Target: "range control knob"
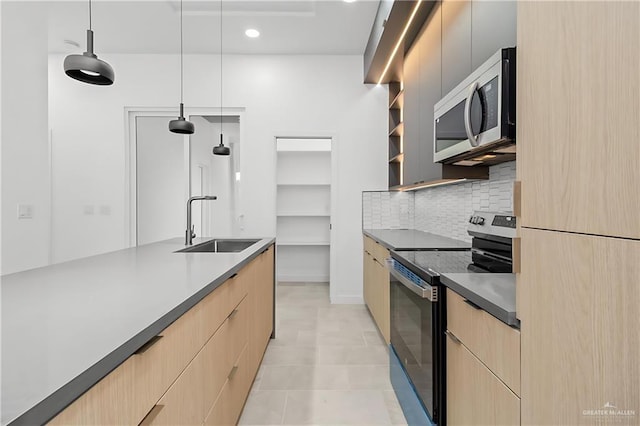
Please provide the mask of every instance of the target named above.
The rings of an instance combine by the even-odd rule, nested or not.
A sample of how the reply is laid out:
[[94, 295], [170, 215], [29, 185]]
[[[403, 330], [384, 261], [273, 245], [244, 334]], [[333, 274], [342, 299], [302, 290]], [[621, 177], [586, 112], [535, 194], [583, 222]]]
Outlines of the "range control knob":
[[478, 215], [477, 220], [477, 222], [475, 222], [479, 225], [484, 225], [485, 219], [483, 217], [479, 217]]
[[471, 216], [469, 220], [469, 223], [474, 223], [475, 216]]

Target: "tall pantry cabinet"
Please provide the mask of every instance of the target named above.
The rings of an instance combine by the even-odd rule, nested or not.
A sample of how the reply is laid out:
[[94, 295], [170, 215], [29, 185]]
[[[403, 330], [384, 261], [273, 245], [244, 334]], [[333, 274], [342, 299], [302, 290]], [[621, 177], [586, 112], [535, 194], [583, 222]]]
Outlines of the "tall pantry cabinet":
[[522, 352], [522, 423], [529, 425], [554, 424], [637, 424], [640, 420], [640, 240], [640, 21], [640, 3], [636, 2], [518, 2], [518, 83], [517, 177], [520, 189], [514, 195], [514, 206], [519, 219], [521, 246], [520, 252], [521, 266], [517, 278], [518, 312], [521, 320]]

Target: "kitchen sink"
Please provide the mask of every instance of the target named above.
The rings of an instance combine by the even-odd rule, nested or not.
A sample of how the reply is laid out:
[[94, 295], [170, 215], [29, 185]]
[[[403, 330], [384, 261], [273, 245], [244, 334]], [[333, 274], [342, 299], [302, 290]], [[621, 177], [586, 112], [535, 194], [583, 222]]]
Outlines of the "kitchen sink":
[[176, 251], [177, 252], [200, 252], [223, 253], [235, 253], [243, 250], [260, 241], [259, 239], [213, 239], [202, 243]]

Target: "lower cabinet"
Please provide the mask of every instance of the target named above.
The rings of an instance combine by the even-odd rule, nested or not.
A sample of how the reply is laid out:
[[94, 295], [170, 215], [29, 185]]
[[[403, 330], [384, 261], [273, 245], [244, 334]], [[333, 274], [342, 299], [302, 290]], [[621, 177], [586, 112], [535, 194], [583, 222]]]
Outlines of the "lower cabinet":
[[474, 355], [462, 344], [448, 337], [447, 342], [447, 421], [449, 425], [520, 425], [520, 399]]
[[164, 425], [200, 425], [204, 424], [229, 425], [237, 422], [273, 330], [274, 276], [274, 250], [272, 245], [235, 275], [211, 293], [55, 417], [49, 424], [56, 425], [106, 425], [123, 424]]
[[447, 341], [446, 345], [447, 355], [446, 379], [447, 383], [447, 423], [451, 425], [519, 425], [521, 409], [520, 396], [520, 331], [505, 324], [486, 312], [466, 302], [466, 300], [451, 290], [447, 288]]
[[363, 266], [363, 294], [365, 302], [381, 333], [387, 343], [390, 343], [390, 304], [389, 281], [389, 273], [384, 265], [385, 259], [389, 257], [389, 251], [369, 237], [365, 236], [364, 239]]

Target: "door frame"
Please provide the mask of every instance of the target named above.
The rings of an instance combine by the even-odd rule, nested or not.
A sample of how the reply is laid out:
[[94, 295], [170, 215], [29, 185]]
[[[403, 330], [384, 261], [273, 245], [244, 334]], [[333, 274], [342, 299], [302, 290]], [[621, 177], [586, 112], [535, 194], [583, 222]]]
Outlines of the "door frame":
[[[124, 222], [124, 247], [133, 247], [137, 246], [137, 181], [136, 177], [137, 167], [137, 161], [136, 154], [137, 150], [136, 119], [140, 117], [167, 117], [168, 121], [178, 116], [178, 109], [174, 107], [124, 107], [124, 114], [125, 131], [124, 140], [125, 168], [124, 191], [124, 209], [125, 215]], [[232, 116], [240, 116], [240, 146], [242, 151], [242, 141], [244, 137], [245, 108], [239, 107], [185, 107], [185, 116], [188, 120], [193, 116], [213, 115]], [[191, 174], [189, 135], [183, 135], [185, 181], [183, 202], [186, 203], [191, 194]], [[186, 207], [183, 217], [183, 223], [186, 223]]]
[[[330, 253], [329, 266], [329, 285], [331, 288], [331, 283], [336, 282], [336, 261], [337, 257], [336, 234], [333, 228], [333, 222], [336, 217], [337, 201], [339, 181], [338, 176], [338, 142], [339, 138], [337, 133], [329, 132], [303, 132], [304, 136], [300, 136], [300, 133], [276, 132], [274, 138], [274, 148], [279, 138], [288, 139], [331, 139], [331, 163], [330, 216], [329, 220], [330, 224], [329, 255]], [[277, 165], [277, 149], [273, 148], [273, 164]], [[276, 206], [276, 214], [274, 217], [274, 230], [277, 230], [277, 204]], [[274, 194], [277, 194], [277, 177], [275, 178], [276, 188]], [[277, 267], [275, 272], [277, 275]]]

